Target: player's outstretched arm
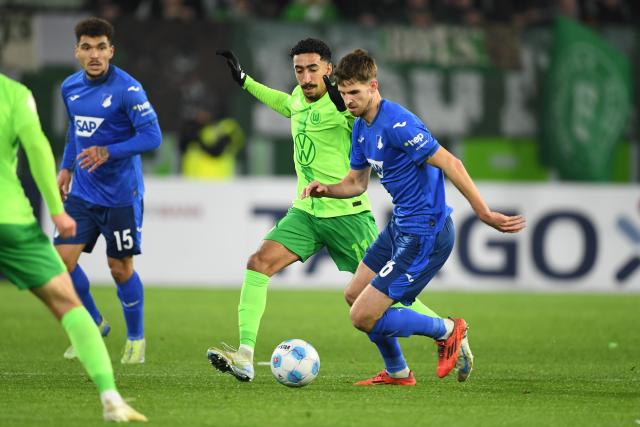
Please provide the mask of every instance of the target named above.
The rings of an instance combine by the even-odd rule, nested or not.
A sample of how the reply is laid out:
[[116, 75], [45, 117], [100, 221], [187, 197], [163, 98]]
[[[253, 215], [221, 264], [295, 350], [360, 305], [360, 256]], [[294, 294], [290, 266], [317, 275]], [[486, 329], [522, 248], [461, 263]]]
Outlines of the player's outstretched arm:
[[291, 95], [268, 87], [252, 79], [243, 69], [234, 53], [229, 50], [216, 51], [216, 54], [225, 58], [228, 66], [230, 69], [232, 78], [243, 88], [245, 89], [261, 102], [280, 114], [288, 118], [292, 116], [289, 106]]
[[469, 175], [461, 161], [450, 153], [444, 147], [440, 147], [426, 162], [441, 169], [449, 179], [464, 196], [468, 201], [476, 214], [482, 221], [501, 232], [510, 233], [515, 233], [520, 231], [525, 228], [525, 218], [521, 215], [510, 216], [497, 212], [491, 211], [485, 202], [475, 184]]
[[370, 174], [370, 168], [357, 170], [351, 169], [346, 177], [340, 183], [328, 185], [320, 183], [316, 181], [311, 182], [303, 191], [300, 197], [303, 199], [307, 197], [315, 197], [317, 198], [324, 197], [344, 199], [358, 196], [365, 192], [368, 186]]

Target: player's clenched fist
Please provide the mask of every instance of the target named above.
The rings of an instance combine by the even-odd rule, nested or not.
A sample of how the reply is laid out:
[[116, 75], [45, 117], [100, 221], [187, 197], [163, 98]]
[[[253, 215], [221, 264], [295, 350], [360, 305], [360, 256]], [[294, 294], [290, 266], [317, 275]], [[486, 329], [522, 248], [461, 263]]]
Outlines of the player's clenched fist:
[[320, 183], [317, 181], [312, 181], [303, 191], [301, 195], [301, 199], [305, 199], [307, 197], [323, 197], [327, 196], [328, 192], [328, 186]]

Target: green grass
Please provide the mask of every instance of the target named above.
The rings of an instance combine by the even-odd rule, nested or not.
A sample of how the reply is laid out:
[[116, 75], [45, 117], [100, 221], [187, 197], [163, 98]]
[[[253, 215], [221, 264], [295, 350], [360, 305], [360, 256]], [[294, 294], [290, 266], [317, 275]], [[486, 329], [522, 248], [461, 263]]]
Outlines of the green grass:
[[[286, 338], [303, 338], [313, 343], [322, 358], [320, 375], [311, 386], [292, 390], [276, 383], [266, 366], [257, 366], [257, 377], [253, 383], [242, 383], [212, 370], [205, 358], [206, 347], [221, 342], [237, 343], [236, 309], [238, 290], [146, 289], [147, 362], [141, 366], [121, 366], [119, 360], [124, 338], [124, 324], [114, 288], [100, 287], [94, 289], [95, 298], [114, 329], [106, 340], [122, 395], [135, 399], [133, 405], [148, 416], [152, 426], [500, 426], [567, 425], [632, 426], [640, 423], [640, 295], [603, 295], [463, 293], [427, 293], [422, 300], [442, 314], [464, 315], [470, 325], [470, 342], [476, 358], [476, 368], [467, 383], [457, 383], [454, 375], [441, 380], [435, 376], [436, 350], [430, 339], [419, 337], [401, 340], [406, 357], [418, 380], [417, 387], [357, 388], [351, 383], [376, 373], [382, 366], [375, 348], [364, 335], [351, 327], [340, 291], [271, 291], [255, 360], [267, 361], [274, 346]], [[78, 426], [103, 425], [96, 391], [77, 363], [61, 358], [68, 343], [59, 325], [35, 298], [10, 286], [0, 284], [0, 426]]]

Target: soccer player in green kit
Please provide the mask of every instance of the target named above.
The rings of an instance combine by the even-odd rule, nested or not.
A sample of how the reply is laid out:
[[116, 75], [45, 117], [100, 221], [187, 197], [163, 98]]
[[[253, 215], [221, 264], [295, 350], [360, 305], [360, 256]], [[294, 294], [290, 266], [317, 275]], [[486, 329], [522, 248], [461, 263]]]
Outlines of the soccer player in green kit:
[[37, 186], [45, 200], [58, 233], [65, 238], [76, 234], [76, 223], [64, 210], [57, 186], [54, 157], [48, 142], [41, 129], [35, 102], [31, 93], [25, 86], [0, 73], [0, 198], [2, 205], [0, 212], [0, 272], [20, 289], [28, 289], [43, 302], [60, 322], [77, 351], [77, 356], [100, 392], [105, 420], [118, 422], [147, 421], [145, 417], [126, 404], [116, 388], [111, 362], [98, 328], [76, 294], [64, 264], [37, 222], [16, 173], [18, 144], [18, 138], [26, 155]]
[[[378, 232], [367, 194], [348, 199], [300, 199], [298, 195], [288, 212], [265, 237], [260, 248], [248, 260], [238, 308], [240, 345], [237, 350], [225, 344], [220, 348], [208, 348], [207, 356], [212, 365], [220, 371], [229, 373], [241, 381], [250, 381], [254, 379], [253, 357], [260, 321], [265, 309], [268, 282], [272, 276], [298, 260], [303, 262], [326, 246], [331, 257], [340, 270], [354, 273], [367, 248], [376, 239]], [[338, 183], [348, 171], [352, 128], [355, 118], [347, 110], [338, 91], [328, 80], [332, 70], [330, 48], [321, 40], [308, 38], [298, 42], [289, 52], [298, 84], [291, 94], [272, 89], [256, 81], [245, 73], [235, 55], [229, 51], [217, 52], [227, 60], [233, 80], [263, 103], [282, 115], [291, 119], [291, 129], [294, 146], [294, 161], [297, 178], [296, 196], [313, 180], [324, 180], [331, 183]], [[352, 281], [345, 290], [345, 298], [350, 305], [367, 284]], [[411, 308], [419, 313], [439, 317], [417, 299]], [[466, 362], [470, 373], [471, 355], [470, 350]], [[395, 385], [414, 385], [401, 382], [389, 382]]]

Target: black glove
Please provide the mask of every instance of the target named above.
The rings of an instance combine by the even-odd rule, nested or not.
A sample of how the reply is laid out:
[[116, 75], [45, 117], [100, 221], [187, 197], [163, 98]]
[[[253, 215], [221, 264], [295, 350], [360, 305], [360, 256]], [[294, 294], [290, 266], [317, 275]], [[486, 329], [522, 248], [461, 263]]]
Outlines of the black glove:
[[219, 55], [224, 57], [230, 69], [232, 78], [242, 87], [243, 87], [247, 75], [242, 68], [237, 58], [233, 52], [229, 50], [225, 50], [221, 51], [216, 51], [216, 55]]
[[324, 74], [323, 80], [327, 89], [327, 91], [331, 100], [334, 104], [339, 112], [344, 112], [347, 108], [345, 104], [343, 99], [338, 90], [337, 85], [332, 84], [328, 76]]

